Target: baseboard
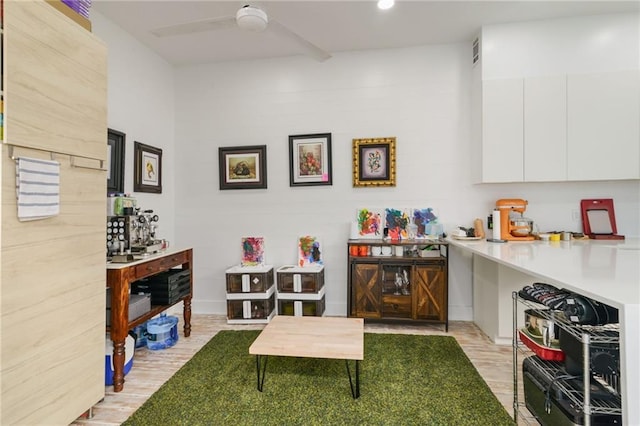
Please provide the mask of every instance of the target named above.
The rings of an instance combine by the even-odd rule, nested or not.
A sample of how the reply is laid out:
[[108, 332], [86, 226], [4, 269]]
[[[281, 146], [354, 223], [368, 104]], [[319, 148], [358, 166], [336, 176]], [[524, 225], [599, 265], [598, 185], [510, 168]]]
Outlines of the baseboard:
[[[226, 315], [227, 311], [226, 301], [212, 300], [194, 300], [192, 302], [192, 313], [197, 314], [203, 314]], [[473, 308], [469, 306], [449, 306], [449, 321], [473, 321]], [[346, 303], [327, 303], [325, 313], [326, 316], [346, 316]], [[181, 312], [182, 308], [181, 303], [173, 307]]]

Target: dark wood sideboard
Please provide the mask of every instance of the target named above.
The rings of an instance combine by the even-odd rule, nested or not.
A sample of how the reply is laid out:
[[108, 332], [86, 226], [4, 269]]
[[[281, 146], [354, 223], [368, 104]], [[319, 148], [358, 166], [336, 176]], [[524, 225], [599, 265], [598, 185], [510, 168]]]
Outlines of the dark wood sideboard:
[[[111, 290], [111, 312], [110, 325], [107, 329], [113, 342], [113, 358], [114, 376], [113, 380], [114, 392], [121, 392], [124, 385], [125, 340], [130, 330], [178, 303], [183, 301], [184, 336], [189, 338], [191, 331], [191, 303], [193, 291], [193, 267], [192, 248], [182, 250], [167, 250], [130, 263], [113, 263], [107, 264], [107, 285]], [[130, 284], [136, 281], [179, 266], [184, 270], [189, 270], [190, 289], [189, 294], [170, 305], [152, 305], [149, 312], [130, 321], [128, 320], [129, 314], [129, 304]]]

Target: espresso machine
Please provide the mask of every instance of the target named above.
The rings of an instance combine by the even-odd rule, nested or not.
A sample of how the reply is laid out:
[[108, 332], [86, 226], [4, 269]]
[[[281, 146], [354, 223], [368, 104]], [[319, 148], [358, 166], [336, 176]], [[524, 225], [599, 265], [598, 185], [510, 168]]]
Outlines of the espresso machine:
[[[500, 214], [500, 237], [502, 240], [515, 241], [527, 241], [536, 240], [532, 234], [533, 230], [533, 221], [523, 216], [528, 203], [525, 199], [499, 199], [496, 203], [496, 209]], [[494, 225], [495, 228], [495, 220]]]
[[108, 256], [113, 255], [155, 253], [162, 249], [162, 242], [156, 239], [156, 230], [159, 219], [157, 215], [153, 214], [153, 210], [146, 210], [141, 212], [138, 210], [133, 215], [111, 216], [107, 216], [107, 234], [106, 238], [107, 252]]

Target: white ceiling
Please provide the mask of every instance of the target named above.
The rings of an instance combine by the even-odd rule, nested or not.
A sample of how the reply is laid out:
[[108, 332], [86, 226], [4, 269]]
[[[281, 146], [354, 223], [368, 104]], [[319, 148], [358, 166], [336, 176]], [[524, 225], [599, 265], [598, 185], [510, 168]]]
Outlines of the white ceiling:
[[[605, 13], [639, 13], [640, 2], [636, 1], [422, 1], [397, 0], [393, 9], [382, 11], [377, 9], [375, 0], [349, 1], [326, 0], [322, 1], [299, 0], [295, 1], [281, 1], [259, 0], [250, 4], [266, 11], [270, 19], [274, 19], [289, 29], [330, 53], [367, 49], [391, 48], [470, 41], [478, 34], [482, 25]], [[92, 8], [121, 27], [172, 64], [181, 65], [227, 61], [305, 55], [305, 49], [287, 37], [268, 31], [257, 33], [246, 32], [233, 25], [225, 28], [168, 37], [156, 37], [150, 31], [161, 27], [188, 22], [235, 15], [236, 11], [249, 1], [187, 0], [93, 0]]]

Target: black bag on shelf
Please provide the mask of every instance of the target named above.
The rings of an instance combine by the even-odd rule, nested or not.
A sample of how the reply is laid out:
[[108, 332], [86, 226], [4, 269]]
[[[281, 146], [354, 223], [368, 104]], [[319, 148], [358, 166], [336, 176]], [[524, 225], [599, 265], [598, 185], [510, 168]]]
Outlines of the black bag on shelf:
[[564, 300], [570, 293], [564, 290], [558, 289], [557, 287], [544, 283], [533, 283], [532, 285], [523, 287], [518, 293], [521, 298], [532, 302], [544, 305], [553, 310], [561, 310], [564, 305]]

